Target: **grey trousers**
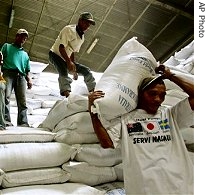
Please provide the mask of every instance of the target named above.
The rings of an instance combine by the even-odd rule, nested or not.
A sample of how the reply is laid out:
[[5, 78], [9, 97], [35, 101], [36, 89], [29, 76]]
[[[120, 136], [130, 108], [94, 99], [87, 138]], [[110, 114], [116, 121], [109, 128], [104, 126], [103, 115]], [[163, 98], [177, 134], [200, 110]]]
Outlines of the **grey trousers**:
[[[54, 65], [54, 66], [58, 72], [59, 76], [58, 79], [60, 91], [60, 94], [63, 95], [63, 92], [66, 91], [71, 91], [71, 84], [73, 81], [68, 75], [68, 71], [66, 63], [61, 57], [51, 51], [49, 53], [49, 62]], [[87, 87], [88, 91], [92, 91], [95, 87], [96, 84], [95, 79], [92, 74], [90, 69], [86, 66], [78, 63], [75, 63], [77, 72], [78, 74], [83, 76], [84, 77], [84, 81]]]
[[17, 72], [12, 71], [8, 70], [3, 70], [4, 79], [6, 80], [6, 84], [5, 101], [5, 120], [9, 122], [11, 122], [10, 109], [10, 99], [13, 89], [14, 91], [18, 109], [17, 120], [17, 125], [20, 126], [18, 125], [28, 124], [27, 113], [26, 98], [26, 91], [27, 85], [25, 77], [21, 75]]

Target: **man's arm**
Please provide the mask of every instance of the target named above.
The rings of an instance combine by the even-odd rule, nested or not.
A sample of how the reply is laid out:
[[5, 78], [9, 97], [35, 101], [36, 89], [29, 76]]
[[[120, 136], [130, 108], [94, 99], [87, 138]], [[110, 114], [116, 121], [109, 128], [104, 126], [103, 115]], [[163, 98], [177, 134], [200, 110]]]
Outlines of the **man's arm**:
[[32, 87], [32, 82], [29, 75], [29, 72], [27, 72], [25, 78], [27, 82], [28, 89], [31, 89]]
[[166, 80], [167, 79], [168, 79], [176, 84], [181, 88], [182, 88], [184, 92], [186, 92], [189, 96], [189, 102], [192, 110], [194, 110], [194, 83], [193, 83], [189, 80], [184, 77], [182, 76], [184, 75], [178, 75], [171, 72], [169, 68], [163, 65], [160, 65], [160, 66], [156, 68], [156, 73], [164, 74], [163, 75]]
[[93, 104], [94, 100], [100, 98], [104, 97], [104, 93], [101, 91], [95, 91], [91, 93], [90, 93], [88, 97], [89, 99], [89, 110], [92, 122], [94, 129], [95, 132], [99, 140], [102, 147], [105, 148], [114, 148], [114, 147], [113, 143], [106, 130], [101, 123], [97, 115], [91, 112], [91, 107]]
[[69, 72], [73, 74], [74, 81], [75, 79], [76, 81], [78, 77], [76, 76], [78, 76], [76, 71], [76, 67], [74, 63], [74, 54], [71, 55], [71, 57], [68, 56], [66, 52], [65, 48], [63, 44], [60, 44], [59, 47], [59, 51], [62, 56], [65, 60], [67, 64], [67, 68], [69, 71]]
[[3, 55], [1, 51], [0, 52], [0, 80], [1, 82], [5, 82], [4, 78], [3, 78], [1, 70], [1, 66], [3, 65]]
[[4, 64], [3, 63], [3, 55], [1, 51], [0, 52], [0, 65]]

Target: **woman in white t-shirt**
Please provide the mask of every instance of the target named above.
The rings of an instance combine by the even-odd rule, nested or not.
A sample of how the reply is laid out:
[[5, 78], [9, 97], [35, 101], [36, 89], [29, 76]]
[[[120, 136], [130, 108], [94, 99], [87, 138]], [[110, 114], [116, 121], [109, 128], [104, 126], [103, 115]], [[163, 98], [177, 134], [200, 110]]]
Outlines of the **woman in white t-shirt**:
[[[137, 108], [129, 113], [127, 113], [118, 118], [111, 121], [111, 125], [108, 129], [104, 129], [97, 115], [90, 111], [93, 125], [102, 147], [107, 148], [122, 147], [122, 152], [124, 179], [124, 183], [126, 194], [186, 194], [193, 194], [193, 184], [194, 180], [193, 171], [194, 165], [189, 155], [182, 136], [179, 129], [193, 125], [194, 116], [193, 112], [194, 106], [194, 84], [187, 80], [181, 76], [174, 74], [164, 65], [160, 65], [155, 72], [163, 75], [146, 78], [139, 87], [138, 100], [138, 104]], [[189, 96], [173, 106], [161, 106], [166, 96], [166, 88], [163, 79], [168, 79], [176, 84], [184, 90]], [[95, 91], [89, 95], [89, 111], [95, 99], [104, 97], [105, 94], [101, 91]]]

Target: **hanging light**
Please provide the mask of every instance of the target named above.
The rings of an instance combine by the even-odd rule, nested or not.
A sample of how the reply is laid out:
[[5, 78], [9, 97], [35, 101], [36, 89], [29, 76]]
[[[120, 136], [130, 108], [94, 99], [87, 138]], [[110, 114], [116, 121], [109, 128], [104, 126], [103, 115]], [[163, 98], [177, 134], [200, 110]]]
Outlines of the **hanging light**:
[[15, 11], [13, 8], [11, 11], [9, 24], [9, 28], [12, 28], [13, 24], [14, 17]]
[[90, 53], [95, 46], [99, 40], [100, 39], [96, 38], [95, 39], [90, 46], [87, 51], [88, 55]]

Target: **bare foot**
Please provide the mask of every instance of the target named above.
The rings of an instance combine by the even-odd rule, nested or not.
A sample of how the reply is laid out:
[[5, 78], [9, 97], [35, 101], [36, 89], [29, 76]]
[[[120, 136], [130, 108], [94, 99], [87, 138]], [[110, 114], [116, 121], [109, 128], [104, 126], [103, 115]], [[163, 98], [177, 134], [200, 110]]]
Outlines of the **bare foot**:
[[2, 131], [6, 130], [6, 128], [1, 126], [0, 127], [0, 131]]
[[64, 91], [63, 94], [66, 98], [70, 95], [70, 92], [68, 91]]
[[74, 72], [73, 75], [73, 80], [77, 80], [78, 79], [78, 75], [77, 72]]

